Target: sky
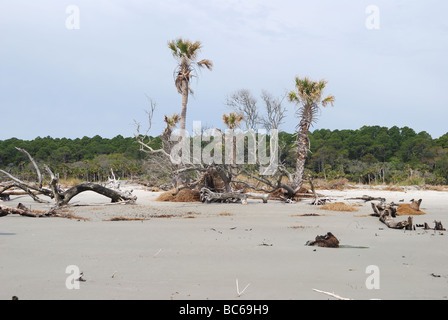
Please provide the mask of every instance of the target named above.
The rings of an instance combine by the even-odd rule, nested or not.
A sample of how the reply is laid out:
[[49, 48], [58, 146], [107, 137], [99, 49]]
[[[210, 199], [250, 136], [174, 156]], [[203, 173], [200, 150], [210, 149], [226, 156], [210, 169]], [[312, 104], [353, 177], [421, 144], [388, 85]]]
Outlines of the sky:
[[[223, 129], [222, 114], [232, 111], [226, 105], [226, 98], [238, 90], [247, 89], [257, 98], [261, 114], [263, 110], [261, 91], [266, 90], [278, 98], [293, 90], [295, 76], [328, 81], [325, 93], [335, 95], [335, 106], [323, 108], [312, 129], [358, 129], [365, 125], [411, 127], [417, 132], [426, 131], [435, 139], [448, 132], [448, 110], [446, 97], [448, 66], [448, 21], [445, 16], [448, 9], [448, 2], [431, 0], [320, 0], [312, 1], [290, 0], [165, 0], [161, 1], [113, 0], [1, 0], [0, 5], [0, 141], [14, 137], [29, 140], [39, 137], [65, 138], [132, 136], [136, 133], [135, 120], [145, 129], [148, 123], [145, 111], [149, 109], [148, 96], [157, 104], [150, 133], [154, 136], [161, 134], [164, 127], [163, 116], [181, 112], [181, 98], [174, 85], [173, 73], [176, 63], [167, 45], [168, 41], [181, 37], [204, 44], [199, 57], [213, 60], [213, 71], [202, 70], [192, 82], [194, 94], [189, 100], [187, 116], [187, 130], [191, 130], [194, 121], [201, 121], [204, 126]], [[288, 112], [281, 129], [292, 133], [299, 121], [295, 116], [296, 105], [283, 100]], [[367, 10], [373, 4], [375, 11]]]

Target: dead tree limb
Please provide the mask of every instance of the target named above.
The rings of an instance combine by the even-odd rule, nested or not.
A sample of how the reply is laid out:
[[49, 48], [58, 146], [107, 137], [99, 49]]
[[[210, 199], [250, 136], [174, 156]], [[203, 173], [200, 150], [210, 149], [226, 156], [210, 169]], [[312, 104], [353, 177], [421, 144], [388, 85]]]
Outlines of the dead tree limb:
[[67, 205], [72, 198], [81, 193], [87, 191], [92, 191], [110, 198], [112, 202], [126, 201], [131, 202], [135, 202], [137, 198], [132, 195], [132, 191], [128, 192], [110, 189], [98, 184], [88, 182], [79, 184], [67, 190], [62, 190], [58, 184], [59, 182], [59, 178], [57, 174], [55, 175], [47, 165], [44, 166], [50, 177], [50, 187], [49, 189], [41, 187], [41, 173], [36, 163], [29, 153], [22, 149], [17, 149], [26, 154], [35, 167], [37, 172], [38, 172], [39, 186], [35, 186], [24, 182], [5, 171], [0, 170], [0, 172], [12, 179], [14, 183], [8, 185], [0, 190], [0, 194], [6, 190], [15, 187], [22, 189], [37, 202], [45, 202], [35, 195], [32, 191], [35, 191], [43, 194], [55, 200], [56, 204], [56, 207]]
[[21, 152], [25, 154], [29, 159], [33, 165], [36, 171], [38, 178], [38, 182], [39, 188], [42, 188], [42, 175], [38, 166], [36, 162], [33, 158], [26, 150], [16, 147], [14, 148]]

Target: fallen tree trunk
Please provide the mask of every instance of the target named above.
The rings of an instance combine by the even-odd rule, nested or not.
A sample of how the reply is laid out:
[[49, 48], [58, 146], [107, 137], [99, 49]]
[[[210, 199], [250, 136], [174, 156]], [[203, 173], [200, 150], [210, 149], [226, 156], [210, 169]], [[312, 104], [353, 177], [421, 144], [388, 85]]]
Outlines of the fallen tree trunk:
[[22, 204], [20, 202], [17, 208], [15, 208], [4, 206], [0, 206], [0, 217], [2, 217], [11, 214], [18, 214], [22, 216], [33, 217], [40, 217], [49, 216], [44, 213], [38, 212], [34, 212]]
[[255, 193], [245, 193], [248, 197], [258, 199], [262, 199], [264, 204], [268, 202], [269, 194]]
[[397, 229], [401, 229], [405, 228], [409, 226], [409, 221], [401, 221], [399, 222], [395, 221], [396, 213], [396, 207], [395, 209], [396, 204], [392, 203], [388, 204], [379, 204], [371, 203], [372, 208], [374, 212], [373, 216], [379, 216], [379, 220], [390, 228]]
[[123, 201], [127, 201], [134, 202], [137, 198], [131, 194], [117, 190], [107, 188], [101, 185], [88, 182], [90, 183], [82, 183], [75, 186], [63, 192], [58, 194], [59, 200], [58, 198], [57, 205], [60, 206], [67, 205], [72, 198], [81, 193], [87, 191], [92, 191], [107, 197], [110, 198], [112, 203]]
[[243, 193], [235, 192], [218, 193], [210, 191], [208, 188], [202, 188], [200, 192], [200, 196], [201, 202], [205, 202], [209, 203], [214, 202], [234, 202], [241, 201], [243, 205], [244, 204], [247, 204], [247, 195]]
[[[375, 203], [371, 203], [372, 208], [374, 212], [371, 216], [377, 216], [382, 223], [386, 224], [389, 228], [398, 229], [415, 230], [416, 227], [421, 227], [425, 230], [429, 230], [431, 229], [427, 223], [414, 225], [412, 215], [421, 213], [420, 208], [421, 203], [423, 199], [416, 200], [412, 199], [410, 204], [402, 204], [398, 205], [393, 202], [387, 204], [381, 203], [379, 204]], [[445, 231], [441, 222], [442, 221], [434, 221], [435, 225], [434, 230]], [[408, 215], [407, 220], [397, 222], [394, 218], [400, 214], [404, 215]], [[404, 206], [411, 209], [411, 211], [407, 211], [403, 214], [404, 210], [400, 210]]]
[[363, 197], [348, 198], [345, 200], [362, 200], [366, 202], [371, 201], [376, 201], [385, 202], [386, 200], [385, 198], [379, 197], [373, 197], [366, 195], [361, 196]]
[[240, 201], [244, 204], [247, 204], [247, 199], [250, 198], [262, 199], [264, 204], [268, 202], [269, 194], [255, 193], [230, 192], [220, 193], [213, 192], [209, 189], [204, 187], [200, 191], [200, 196], [201, 202], [205, 202], [209, 203], [214, 202], [236, 202]]
[[27, 156], [33, 164], [36, 170], [38, 177], [38, 186], [32, 185], [24, 182], [5, 171], [0, 170], [0, 172], [9, 177], [13, 182], [6, 186], [3, 186], [0, 190], [0, 195], [5, 191], [12, 188], [19, 188], [23, 190], [37, 202], [43, 203], [47, 203], [49, 202], [39, 198], [34, 192], [40, 193], [55, 200], [57, 208], [58, 207], [67, 205], [72, 198], [85, 191], [92, 191], [110, 198], [113, 203], [121, 201], [134, 202], [136, 201], [137, 197], [132, 195], [132, 190], [129, 192], [121, 191], [118, 184], [114, 184], [113, 189], [106, 187], [102, 185], [88, 182], [79, 184], [65, 191], [60, 188], [58, 175], [54, 175], [50, 168], [45, 165], [45, 168], [51, 177], [50, 188], [42, 188], [42, 175], [35, 161], [27, 151], [19, 148], [15, 148]]

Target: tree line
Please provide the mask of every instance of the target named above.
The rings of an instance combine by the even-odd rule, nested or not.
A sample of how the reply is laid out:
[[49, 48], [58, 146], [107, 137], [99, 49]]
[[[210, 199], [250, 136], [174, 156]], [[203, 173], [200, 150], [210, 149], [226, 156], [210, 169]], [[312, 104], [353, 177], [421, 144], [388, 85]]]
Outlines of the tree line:
[[[306, 169], [312, 176], [328, 180], [343, 178], [355, 183], [408, 184], [448, 185], [448, 133], [434, 140], [427, 132], [416, 132], [408, 127], [399, 128], [395, 126], [390, 128], [378, 126], [365, 126], [356, 130], [336, 130], [320, 129], [309, 132], [310, 148], [306, 160]], [[124, 179], [148, 179], [154, 171], [155, 162], [150, 160], [154, 155], [142, 153], [135, 137], [124, 137], [119, 135], [111, 139], [98, 136], [73, 139], [62, 138], [38, 137], [33, 140], [22, 140], [14, 138], [0, 141], [0, 168], [24, 179], [33, 180], [35, 172], [25, 155], [15, 149], [15, 147], [26, 149], [39, 162], [47, 164], [64, 179], [77, 179], [85, 181], [106, 181], [112, 169], [117, 176]], [[279, 159], [289, 171], [294, 171], [297, 156], [295, 146], [296, 134], [281, 131], [279, 135]], [[152, 146], [156, 149], [162, 145], [162, 136], [151, 139]], [[167, 174], [157, 176], [161, 183], [169, 183], [170, 178]]]

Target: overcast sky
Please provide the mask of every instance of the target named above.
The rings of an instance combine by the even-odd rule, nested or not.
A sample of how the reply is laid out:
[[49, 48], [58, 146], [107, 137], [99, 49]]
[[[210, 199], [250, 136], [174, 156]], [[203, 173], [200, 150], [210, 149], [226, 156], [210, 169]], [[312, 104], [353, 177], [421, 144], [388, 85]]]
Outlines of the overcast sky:
[[[263, 107], [260, 97], [263, 88], [277, 97], [294, 88], [294, 76], [308, 76], [314, 80], [328, 79], [327, 93], [336, 96], [335, 106], [324, 109], [313, 129], [357, 129], [365, 125], [410, 127], [418, 131], [426, 131], [436, 138], [448, 132], [448, 112], [446, 94], [448, 86], [448, 36], [448, 1], [376, 0], [326, 0], [308, 1], [286, 0], [267, 1], [259, 0], [174, 0], [152, 1], [122, 0], [0, 0], [0, 140], [11, 138], [32, 139], [45, 136], [73, 138], [98, 135], [111, 138], [117, 135], [132, 136], [135, 132], [134, 119], [146, 124], [145, 110], [149, 107], [146, 95], [158, 103], [151, 135], [159, 135], [163, 129], [163, 114], [181, 113], [181, 98], [174, 86], [173, 73], [176, 64], [167, 46], [167, 41], [180, 37], [204, 43], [199, 57], [211, 59], [215, 66], [212, 72], [204, 69], [192, 83], [196, 95], [189, 100], [186, 129], [191, 129], [193, 121], [201, 121], [209, 127], [223, 128], [221, 115], [230, 111], [225, 104], [226, 97], [239, 89], [249, 89], [259, 100], [259, 107]], [[292, 133], [298, 120], [294, 118], [295, 106], [286, 102], [288, 117], [281, 129]], [[65, 11], [70, 4], [79, 8], [79, 29], [71, 29], [73, 13]], [[366, 10], [370, 4], [379, 8], [379, 20], [374, 21]], [[365, 21], [379, 23], [379, 29], [368, 29]]]

